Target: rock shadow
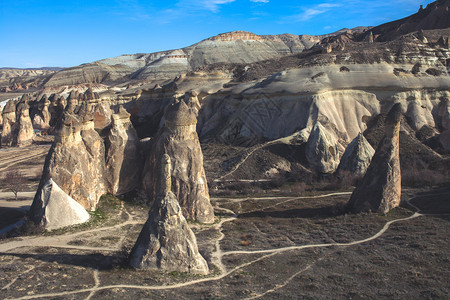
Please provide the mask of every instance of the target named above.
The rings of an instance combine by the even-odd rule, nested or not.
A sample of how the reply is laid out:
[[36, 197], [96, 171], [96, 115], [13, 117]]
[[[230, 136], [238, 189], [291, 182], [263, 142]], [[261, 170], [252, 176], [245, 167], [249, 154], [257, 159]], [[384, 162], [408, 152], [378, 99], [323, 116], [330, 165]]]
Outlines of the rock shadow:
[[52, 263], [56, 262], [62, 265], [70, 265], [77, 266], [99, 270], [109, 270], [117, 267], [121, 267], [124, 265], [121, 257], [112, 255], [104, 255], [100, 253], [84, 254], [76, 254], [58, 253], [54, 254], [44, 253], [25, 254], [21, 253], [11, 253], [0, 253], [0, 256], [14, 256], [23, 259], [31, 258], [37, 260], [45, 262]]

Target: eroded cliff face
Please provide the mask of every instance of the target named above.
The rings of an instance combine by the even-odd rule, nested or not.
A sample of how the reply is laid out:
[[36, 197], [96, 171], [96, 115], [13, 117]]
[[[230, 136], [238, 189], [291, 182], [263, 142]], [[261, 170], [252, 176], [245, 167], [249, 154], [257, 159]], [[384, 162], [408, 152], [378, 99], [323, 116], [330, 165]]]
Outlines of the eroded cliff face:
[[[428, 74], [396, 76], [393, 69], [401, 66], [382, 64], [348, 65], [345, 67], [350, 71], [341, 71], [342, 66], [309, 67], [281, 72], [261, 81], [240, 84], [206, 97], [199, 115], [199, 135], [202, 140], [216, 139], [222, 142], [246, 146], [287, 136], [306, 127], [310, 128], [318, 121], [324, 124], [332, 124], [334, 138], [339, 141], [343, 148], [361, 132], [367, 128], [367, 122], [373, 117], [390, 108], [393, 103], [401, 103], [413, 127], [418, 130], [424, 126], [440, 127], [448, 123], [446, 113], [450, 96], [450, 76], [446, 73], [436, 77]], [[415, 65], [409, 65], [410, 70]]]

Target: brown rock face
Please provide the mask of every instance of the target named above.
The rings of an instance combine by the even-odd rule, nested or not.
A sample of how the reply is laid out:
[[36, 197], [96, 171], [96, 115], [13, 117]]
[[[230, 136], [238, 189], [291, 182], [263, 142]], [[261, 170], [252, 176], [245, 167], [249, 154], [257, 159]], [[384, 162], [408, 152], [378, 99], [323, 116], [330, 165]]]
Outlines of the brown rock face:
[[386, 213], [400, 204], [401, 190], [401, 174], [399, 154], [399, 141], [400, 123], [402, 116], [401, 104], [397, 103], [391, 109], [386, 119], [386, 129], [384, 138], [381, 140], [378, 146], [367, 171], [360, 184], [354, 191], [348, 204], [349, 210], [354, 213], [370, 211], [382, 213]]
[[94, 111], [94, 125], [96, 129], [101, 129], [105, 128], [111, 124], [111, 118], [113, 113], [111, 109], [109, 104], [101, 102], [96, 105]]
[[140, 183], [140, 177], [142, 169], [142, 159], [140, 149], [140, 143], [136, 132], [130, 121], [130, 115], [123, 107], [119, 107], [119, 113], [112, 116], [112, 126], [106, 138], [106, 168], [109, 173], [109, 192], [115, 195], [120, 195], [131, 191], [137, 187]]
[[3, 129], [1, 139], [1, 146], [3, 147], [7, 147], [12, 146], [13, 140], [12, 128], [16, 121], [16, 106], [15, 101], [11, 100], [7, 102], [7, 103], [3, 110], [2, 114], [3, 122]]
[[[62, 117], [57, 127], [55, 135], [55, 141], [47, 156], [40, 185], [36, 194], [34, 201], [42, 201], [40, 191], [45, 183], [51, 178], [62, 190], [88, 210], [95, 210], [100, 197], [107, 192], [107, 184], [105, 178], [105, 151], [103, 141], [93, 127], [93, 122], [88, 113], [82, 110], [80, 113], [85, 114], [79, 117], [73, 113], [65, 112]], [[31, 216], [35, 213], [31, 211]]]
[[20, 147], [24, 147], [32, 144], [34, 136], [34, 131], [29, 113], [29, 106], [26, 100], [22, 96], [23, 102], [21, 101], [17, 107], [16, 115], [17, 119], [12, 129], [13, 133], [13, 145]]
[[204, 223], [214, 223], [214, 213], [209, 199], [209, 195], [207, 183], [203, 165], [203, 157], [196, 129], [196, 125], [197, 121], [195, 115], [187, 106], [183, 101], [170, 106], [167, 110], [165, 116], [165, 123], [153, 141], [149, 157], [147, 159], [144, 170], [143, 182], [143, 186], [150, 200], [156, 199], [158, 188], [161, 183], [158, 176], [159, 168], [158, 160], [166, 152], [172, 159], [172, 190], [180, 203], [184, 216], [188, 219], [195, 220]]
[[171, 190], [171, 170], [172, 166], [169, 155], [165, 154], [162, 158], [160, 169], [159, 182], [161, 183], [158, 195], [149, 213], [149, 217], [143, 228], [135, 245], [130, 254], [130, 265], [135, 268], [142, 269], [155, 269], [167, 271], [172, 271], [196, 273], [201, 274], [208, 274], [208, 267], [206, 262], [203, 257], [199, 254], [195, 235], [189, 227], [184, 217], [179, 204], [174, 194]]

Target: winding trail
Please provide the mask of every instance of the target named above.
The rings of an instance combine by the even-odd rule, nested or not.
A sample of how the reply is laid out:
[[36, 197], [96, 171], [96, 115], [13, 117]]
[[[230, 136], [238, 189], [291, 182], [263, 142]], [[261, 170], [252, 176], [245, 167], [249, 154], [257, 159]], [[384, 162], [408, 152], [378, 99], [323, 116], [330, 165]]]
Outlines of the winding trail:
[[[219, 237], [215, 244], [216, 248], [212, 255], [212, 262], [217, 265], [222, 273], [216, 276], [197, 279], [181, 283], [166, 285], [160, 285], [152, 286], [123, 284], [100, 286], [100, 282], [98, 270], [94, 270], [94, 276], [95, 285], [90, 288], [62, 292], [23, 296], [15, 299], [32, 299], [48, 297], [55, 297], [79, 294], [82, 293], [90, 293], [87, 299], [91, 299], [97, 292], [116, 288], [123, 289], [158, 290], [167, 290], [181, 288], [208, 282], [218, 281], [241, 269], [278, 254], [288, 251], [297, 251], [305, 249], [332, 247], [349, 247], [369, 242], [377, 239], [383, 235], [389, 228], [393, 224], [400, 222], [405, 222], [419, 217], [428, 215], [437, 216], [450, 214], [422, 214], [420, 209], [416, 206], [410, 203], [415, 197], [407, 202], [418, 211], [408, 217], [392, 220], [388, 222], [375, 234], [367, 238], [346, 243], [330, 243], [303, 245], [294, 246], [263, 250], [243, 251], [232, 251], [222, 252], [220, 246], [220, 242], [225, 236], [222, 231], [222, 227], [224, 223], [233, 221], [237, 218], [236, 214], [229, 218], [223, 219], [215, 226], [220, 233]], [[235, 255], [243, 255], [245, 254], [263, 254], [260, 257], [237, 266], [228, 271], [221, 261], [224, 256]], [[281, 284], [279, 284], [263, 293], [251, 296], [249, 299], [254, 299], [259, 298], [283, 288], [297, 276], [302, 273], [310, 269], [317, 262], [310, 264], [293, 274]], [[304, 197], [297, 197], [285, 201], [290, 201], [301, 198], [321, 198], [336, 195], [344, 195], [349, 193], [332, 193], [332, 194]], [[130, 218], [125, 223], [109, 227], [112, 228], [136, 223], [129, 214]], [[100, 230], [104, 230], [107, 228], [100, 228], [69, 235], [71, 237], [89, 232], [94, 232]], [[30, 242], [36, 242], [36, 239], [27, 239], [27, 246], [32, 246]], [[228, 212], [233, 213], [231, 210], [219, 208]], [[52, 237], [54, 241], [57, 237]], [[12, 249], [16, 247], [11, 247], [7, 249]], [[11, 282], [8, 286], [12, 285]], [[30, 271], [35, 268], [26, 271]]]

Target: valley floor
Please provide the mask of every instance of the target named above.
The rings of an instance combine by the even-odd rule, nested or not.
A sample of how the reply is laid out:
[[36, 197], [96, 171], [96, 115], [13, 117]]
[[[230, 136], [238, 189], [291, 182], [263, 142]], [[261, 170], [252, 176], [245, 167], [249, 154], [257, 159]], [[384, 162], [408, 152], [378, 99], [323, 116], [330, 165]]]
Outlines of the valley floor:
[[207, 277], [174, 272], [138, 271], [127, 267], [125, 259], [146, 219], [148, 208], [109, 198], [88, 224], [35, 236], [24, 236], [0, 241], [0, 299], [27, 299], [42, 298], [75, 299], [163, 298], [172, 299], [254, 299], [331, 298], [335, 299], [362, 298], [448, 298], [450, 290], [448, 279], [450, 275], [450, 203], [448, 197], [450, 187], [418, 194], [414, 191], [405, 191], [403, 196], [404, 204], [386, 216], [374, 214], [343, 215], [343, 208], [349, 197], [349, 193], [336, 193], [295, 197], [260, 197], [213, 198], [217, 219], [214, 225], [190, 224], [197, 236], [200, 251], [208, 262], [211, 272]]

